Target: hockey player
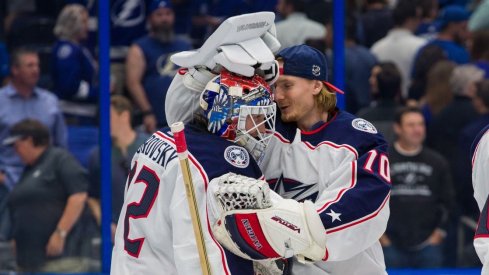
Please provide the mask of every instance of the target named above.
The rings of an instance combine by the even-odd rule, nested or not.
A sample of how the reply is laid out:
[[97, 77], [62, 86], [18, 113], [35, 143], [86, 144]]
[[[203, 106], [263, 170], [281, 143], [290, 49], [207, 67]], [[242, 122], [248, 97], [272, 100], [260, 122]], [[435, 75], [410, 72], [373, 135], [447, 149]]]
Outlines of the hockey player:
[[[389, 214], [388, 204], [390, 188], [389, 164], [386, 152], [387, 144], [372, 124], [336, 108], [336, 88], [326, 82], [327, 67], [324, 55], [316, 50], [303, 45], [285, 49], [278, 54], [282, 72], [275, 85], [275, 99], [280, 109], [282, 121], [277, 121], [276, 132], [267, 148], [260, 165], [273, 189], [284, 198], [285, 202], [278, 200], [271, 209], [222, 212], [214, 216], [221, 217], [214, 228], [220, 241], [241, 256], [253, 259], [282, 257], [296, 255], [303, 259], [308, 258], [316, 262], [306, 265], [296, 262], [293, 267], [293, 273], [302, 274], [386, 274], [382, 250], [378, 240], [385, 230]], [[263, 54], [276, 50], [266, 43], [237, 43], [233, 47], [220, 45], [227, 43], [209, 39], [200, 50], [190, 54], [180, 54], [171, 58], [174, 62], [189, 69], [175, 78], [168, 92], [165, 108], [169, 122], [189, 119], [188, 113], [198, 101], [196, 91], [211, 77], [217, 63], [244, 76], [256, 68], [264, 69], [266, 78], [272, 83], [276, 80], [273, 65], [268, 66]], [[257, 239], [256, 231], [261, 227], [269, 228], [269, 221], [260, 219], [275, 211], [282, 212], [284, 204], [292, 203], [288, 199], [300, 201], [312, 200], [321, 220], [322, 232], [327, 238], [326, 252], [319, 260], [309, 253], [288, 252], [273, 239], [279, 234], [264, 234]], [[303, 233], [306, 228], [296, 227], [291, 221], [275, 219], [276, 223]], [[228, 220], [240, 221], [250, 226], [240, 231], [234, 231]], [[317, 227], [310, 225], [307, 229], [310, 234], [312, 243], [321, 244], [316, 235]], [[317, 219], [310, 211], [304, 211], [305, 215], [297, 216], [294, 221]], [[257, 252], [263, 247], [263, 243], [269, 244], [266, 255]], [[242, 213], [253, 217], [253, 224], [243, 220]], [[214, 39], [220, 34], [219, 29], [213, 35]], [[287, 247], [296, 244], [287, 242]], [[249, 232], [253, 232], [251, 240]]]
[[[276, 132], [266, 150], [260, 165], [271, 188], [286, 200], [312, 201], [324, 227], [322, 233], [326, 235], [326, 253], [320, 260], [307, 255], [298, 255], [315, 260], [313, 264], [293, 263], [293, 273], [300, 274], [386, 274], [382, 250], [378, 240], [385, 230], [389, 214], [388, 204], [390, 189], [389, 164], [386, 151], [387, 144], [371, 123], [336, 108], [336, 92], [341, 92], [326, 81], [326, 59], [322, 53], [308, 46], [302, 45], [284, 49], [277, 54], [281, 74], [275, 84], [275, 98], [281, 114], [281, 120], [276, 123]], [[263, 216], [264, 210], [222, 212], [222, 221], [228, 221], [232, 218], [240, 220], [254, 214], [258, 215], [258, 222], [250, 225], [251, 230], [255, 232], [267, 226], [268, 221]], [[229, 242], [224, 238], [218, 238], [223, 244], [236, 243], [241, 251], [245, 250], [241, 244], [247, 238], [246, 234], [236, 234], [229, 225], [224, 224], [233, 242]], [[274, 243], [274, 236], [266, 235], [265, 240], [259, 240], [262, 244], [268, 242]], [[285, 225], [296, 229], [294, 219], [290, 218]], [[276, 206], [272, 206], [267, 212], [279, 211], [283, 202]], [[313, 237], [317, 228], [309, 226], [310, 233]], [[304, 212], [307, 220], [311, 219], [311, 214]]]
[[[187, 201], [183, 180], [176, 151], [174, 138], [168, 127], [154, 133], [136, 152], [131, 164], [131, 170], [126, 183], [125, 197], [116, 232], [112, 258], [111, 274], [121, 275], [144, 274], [202, 274]], [[253, 262], [234, 255], [222, 247], [212, 236], [206, 210], [206, 189], [209, 181], [226, 173], [230, 172], [257, 179], [264, 177], [253, 157], [260, 157], [273, 132], [275, 109], [270, 88], [261, 77], [243, 78], [222, 70], [220, 75], [211, 81], [202, 95], [202, 106], [205, 111], [194, 123], [186, 126], [185, 133], [189, 152], [190, 166], [197, 197], [197, 203], [212, 274], [255, 274]]]
[[489, 124], [480, 132], [474, 141], [471, 148], [472, 170], [472, 182], [474, 190], [474, 198], [476, 199], [479, 209], [481, 212], [474, 240], [474, 246], [483, 266], [481, 274], [489, 274], [489, 214], [488, 205], [489, 185], [487, 181], [489, 175], [489, 171], [487, 168], [489, 161]]

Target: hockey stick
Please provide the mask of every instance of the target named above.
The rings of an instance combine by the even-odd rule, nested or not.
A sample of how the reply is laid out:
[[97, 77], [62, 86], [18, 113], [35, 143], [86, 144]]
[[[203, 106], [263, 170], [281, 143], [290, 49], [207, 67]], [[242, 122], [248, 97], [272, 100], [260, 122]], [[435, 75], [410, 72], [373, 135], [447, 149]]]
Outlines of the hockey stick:
[[198, 250], [202, 271], [204, 275], [210, 275], [211, 272], [204, 239], [203, 232], [197, 206], [195, 193], [188, 158], [188, 153], [184, 130], [184, 124], [181, 122], [175, 122], [170, 127], [174, 136], [177, 152], [180, 161], [180, 165], [184, 181], [188, 205], [190, 211], [193, 228]]

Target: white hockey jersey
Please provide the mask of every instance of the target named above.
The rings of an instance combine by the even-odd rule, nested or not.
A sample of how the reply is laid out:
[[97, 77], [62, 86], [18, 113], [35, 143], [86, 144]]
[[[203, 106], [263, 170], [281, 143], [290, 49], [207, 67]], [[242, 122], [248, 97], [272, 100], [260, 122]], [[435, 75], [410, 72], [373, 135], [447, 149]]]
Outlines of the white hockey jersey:
[[481, 212], [474, 240], [474, 246], [479, 257], [483, 265], [482, 274], [489, 274], [489, 212], [488, 208], [489, 184], [489, 124], [480, 132], [474, 141], [471, 149], [472, 169], [472, 181], [474, 192], [474, 198], [476, 199], [479, 209]]
[[[147, 275], [202, 274], [183, 181], [173, 137], [168, 127], [155, 133], [138, 149], [131, 163], [131, 171], [126, 184], [125, 199], [117, 227], [112, 257], [111, 275], [127, 275], [142, 274]], [[210, 134], [203, 128], [187, 125], [185, 131], [189, 154], [190, 166], [209, 260], [213, 274], [254, 274], [252, 262], [234, 255], [223, 248], [212, 236], [206, 209], [206, 188], [209, 181], [228, 172], [239, 174], [255, 178], [264, 178], [258, 166], [245, 149], [221, 138]]]
[[302, 265], [294, 262], [293, 270], [294, 274], [347, 274], [351, 275], [362, 274], [367, 275], [386, 274], [382, 249], [378, 240], [385, 231], [389, 215], [390, 176], [386, 142], [371, 123], [340, 110], [328, 122], [309, 132], [300, 131], [294, 124], [285, 124], [278, 121], [276, 127], [277, 132], [268, 146], [263, 160], [260, 165], [271, 188], [283, 197], [302, 201], [308, 199], [314, 201], [327, 233], [327, 254], [323, 260], [312, 265]]

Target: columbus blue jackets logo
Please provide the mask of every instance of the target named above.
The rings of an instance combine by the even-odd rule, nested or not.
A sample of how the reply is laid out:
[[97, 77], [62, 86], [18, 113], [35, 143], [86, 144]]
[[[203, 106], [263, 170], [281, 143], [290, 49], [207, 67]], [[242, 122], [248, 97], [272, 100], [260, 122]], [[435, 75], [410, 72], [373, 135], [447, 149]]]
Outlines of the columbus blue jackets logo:
[[243, 148], [241, 147], [232, 145], [232, 146], [227, 147], [224, 152], [224, 156], [225, 160], [229, 162], [230, 164], [239, 168], [245, 168], [249, 165], [250, 159], [249, 153]]
[[374, 134], [378, 133], [378, 132], [374, 125], [371, 123], [361, 118], [357, 118], [352, 121], [352, 125], [355, 129], [366, 132]]
[[288, 178], [284, 178], [283, 174], [277, 179], [270, 179], [266, 181], [269, 183], [271, 189], [280, 195], [284, 198], [291, 199], [301, 202], [308, 200], [315, 201], [317, 197], [319, 192], [319, 188], [317, 183], [307, 184]]

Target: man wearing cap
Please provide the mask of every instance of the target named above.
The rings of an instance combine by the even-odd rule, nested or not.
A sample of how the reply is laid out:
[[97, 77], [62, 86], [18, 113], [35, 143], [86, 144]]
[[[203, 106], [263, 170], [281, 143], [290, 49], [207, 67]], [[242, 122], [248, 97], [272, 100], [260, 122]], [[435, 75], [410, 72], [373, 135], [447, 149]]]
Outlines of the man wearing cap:
[[440, 11], [437, 21], [437, 24], [439, 28], [439, 32], [436, 38], [428, 43], [418, 52], [417, 56], [419, 56], [421, 51], [423, 51], [426, 46], [431, 45], [440, 46], [446, 54], [448, 59], [458, 64], [464, 64], [470, 62], [470, 56], [464, 44], [468, 37], [467, 22], [469, 18], [469, 13], [462, 7], [455, 5], [449, 5]]
[[126, 83], [129, 91], [142, 113], [145, 130], [150, 133], [155, 131], [157, 127], [162, 127], [167, 125], [164, 109], [160, 108], [164, 103], [167, 90], [176, 71], [176, 67], [171, 63], [169, 58], [173, 53], [191, 49], [190, 43], [182, 39], [175, 38], [173, 27], [174, 27], [175, 15], [170, 0], [155, 0], [150, 3], [148, 20], [149, 28], [149, 34], [135, 41], [129, 50], [126, 61]]
[[284, 198], [300, 201], [312, 200], [323, 222], [327, 252], [322, 261], [318, 261], [311, 265], [295, 262], [293, 268], [294, 274], [386, 274], [382, 250], [378, 240], [386, 228], [389, 212], [390, 177], [386, 142], [371, 123], [336, 108], [336, 93], [344, 93], [327, 82], [327, 64], [325, 56], [320, 51], [305, 45], [299, 45], [281, 50], [277, 55], [280, 71], [280, 75], [275, 85], [275, 100], [278, 106], [281, 119], [276, 122], [276, 133], [267, 147], [264, 158], [260, 165], [271, 188]]
[[6, 146], [12, 146], [22, 161], [26, 166], [18, 183], [9, 194], [8, 203], [12, 224], [12, 237], [15, 241], [16, 247], [16, 258], [19, 271], [28, 272], [73, 272], [88, 271], [88, 266], [81, 261], [80, 246], [83, 230], [78, 222], [82, 214], [87, 196], [88, 183], [88, 175], [81, 165], [64, 149], [50, 146], [50, 136], [48, 128], [38, 121], [33, 119], [25, 119], [13, 125], [8, 136], [1, 142]]

